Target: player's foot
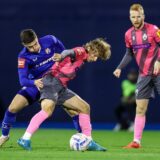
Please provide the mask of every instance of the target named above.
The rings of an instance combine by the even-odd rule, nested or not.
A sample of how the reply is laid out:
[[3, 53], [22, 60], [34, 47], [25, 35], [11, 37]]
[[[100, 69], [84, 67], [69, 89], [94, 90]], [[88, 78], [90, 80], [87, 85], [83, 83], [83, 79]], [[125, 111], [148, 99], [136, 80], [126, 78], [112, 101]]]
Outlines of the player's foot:
[[20, 138], [17, 142], [19, 146], [20, 146], [24, 149], [27, 150], [31, 150], [32, 149], [31, 146], [31, 141], [30, 140], [26, 140], [22, 138]]
[[101, 146], [94, 141], [92, 139], [88, 146], [88, 149], [86, 150], [91, 151], [107, 151], [107, 149]]
[[130, 149], [135, 148], [136, 149], [141, 148], [141, 145], [138, 143], [134, 141], [128, 144], [129, 145], [122, 147], [125, 149]]
[[2, 145], [6, 143], [9, 139], [9, 136], [1, 136], [0, 139], [0, 147], [2, 147]]

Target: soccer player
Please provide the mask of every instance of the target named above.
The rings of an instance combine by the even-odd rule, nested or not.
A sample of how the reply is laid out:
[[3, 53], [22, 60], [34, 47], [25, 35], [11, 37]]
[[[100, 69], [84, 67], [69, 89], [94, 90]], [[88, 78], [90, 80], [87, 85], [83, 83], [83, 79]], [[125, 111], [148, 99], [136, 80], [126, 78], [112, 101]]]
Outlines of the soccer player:
[[[43, 87], [42, 76], [51, 68], [54, 63], [53, 58], [54, 53], [58, 53], [63, 51], [65, 49], [64, 46], [61, 41], [60, 41], [55, 37], [51, 35], [47, 35], [41, 38], [38, 38], [35, 32], [31, 29], [24, 29], [20, 34], [21, 42], [24, 47], [20, 53], [18, 57], [18, 70], [20, 83], [22, 87], [22, 88], [16, 95], [9, 106], [5, 114], [2, 124], [2, 135], [0, 138], [0, 148], [9, 138], [9, 133], [11, 126], [15, 121], [17, 112], [24, 108], [25, 107], [34, 103], [34, 102], [39, 100], [40, 93], [38, 89], [42, 88]], [[73, 121], [79, 131], [80, 131], [80, 128], [78, 124], [78, 115], [74, 117], [75, 111], [74, 114], [72, 112], [71, 116], [73, 117]]]
[[123, 148], [139, 148], [141, 147], [141, 143], [142, 135], [145, 124], [146, 119], [145, 115], [148, 107], [149, 99], [154, 96], [154, 89], [156, 88], [158, 92], [159, 95], [160, 93], [160, 39], [160, 31], [157, 26], [144, 22], [145, 17], [144, 12], [142, 5], [138, 4], [133, 4], [130, 8], [130, 19], [133, 26], [125, 33], [126, 53], [123, 58], [121, 62], [113, 74], [118, 78], [119, 78], [121, 74], [121, 70], [129, 63], [132, 58], [134, 56], [139, 67], [139, 75], [136, 88], [136, 113], [134, 127], [134, 137], [133, 141]]
[[40, 97], [42, 110], [35, 115], [32, 119], [23, 137], [18, 140], [18, 144], [22, 147], [27, 150], [31, 150], [31, 142], [30, 140], [32, 136], [37, 130], [42, 122], [43, 122], [53, 113], [56, 104], [63, 104], [67, 109], [71, 109], [79, 113], [79, 123], [82, 130], [82, 133], [86, 135], [91, 141], [88, 147], [88, 150], [106, 151], [106, 149], [93, 141], [91, 135], [91, 129], [92, 131], [90, 120], [90, 108], [89, 104], [82, 99], [76, 94], [67, 88], [67, 82], [75, 77], [77, 71], [84, 63], [89, 62], [95, 62], [98, 58], [102, 60], [108, 60], [111, 54], [110, 46], [104, 39], [98, 38], [87, 43], [82, 47], [78, 47], [71, 49], [62, 51], [62, 54], [54, 54], [54, 60], [57, 61], [53, 66], [51, 72], [45, 75], [43, 79], [43, 88], [40, 89], [41, 95]]

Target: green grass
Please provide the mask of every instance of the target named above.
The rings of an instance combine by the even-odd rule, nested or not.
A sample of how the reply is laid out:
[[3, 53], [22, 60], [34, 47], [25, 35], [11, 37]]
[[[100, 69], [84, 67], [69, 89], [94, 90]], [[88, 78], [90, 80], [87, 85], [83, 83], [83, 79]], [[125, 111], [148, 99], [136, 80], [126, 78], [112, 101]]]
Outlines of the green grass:
[[96, 152], [90, 151], [82, 152], [70, 151], [69, 146], [69, 140], [72, 134], [76, 132], [73, 130], [65, 130], [41, 129], [36, 133], [32, 139], [32, 151], [26, 151], [20, 148], [16, 143], [17, 139], [24, 133], [24, 129], [13, 129], [10, 136], [10, 140], [0, 149], [0, 160], [160, 160], [160, 137], [159, 139], [160, 132], [145, 131], [143, 135], [143, 140], [142, 144], [143, 148], [139, 149], [132, 149], [126, 150], [121, 147], [125, 145], [132, 140], [133, 133], [125, 132], [100, 131], [93, 131], [94, 140], [98, 142], [102, 145], [108, 148], [108, 152]]

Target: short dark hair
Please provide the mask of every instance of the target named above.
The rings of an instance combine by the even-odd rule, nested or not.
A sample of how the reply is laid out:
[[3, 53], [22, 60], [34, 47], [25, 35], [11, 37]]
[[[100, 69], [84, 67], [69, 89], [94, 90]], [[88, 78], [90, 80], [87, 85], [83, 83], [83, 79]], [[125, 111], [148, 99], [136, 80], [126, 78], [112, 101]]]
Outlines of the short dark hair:
[[21, 42], [24, 44], [28, 44], [32, 42], [36, 39], [37, 36], [34, 30], [30, 29], [25, 29], [23, 30], [22, 30], [20, 34]]

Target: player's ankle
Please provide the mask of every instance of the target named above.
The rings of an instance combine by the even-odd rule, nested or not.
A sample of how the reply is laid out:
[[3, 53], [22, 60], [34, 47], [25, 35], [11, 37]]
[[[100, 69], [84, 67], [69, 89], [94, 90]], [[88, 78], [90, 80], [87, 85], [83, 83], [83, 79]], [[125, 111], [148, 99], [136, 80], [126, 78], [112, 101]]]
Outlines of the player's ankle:
[[138, 139], [134, 139], [133, 141], [139, 144], [142, 142]]

